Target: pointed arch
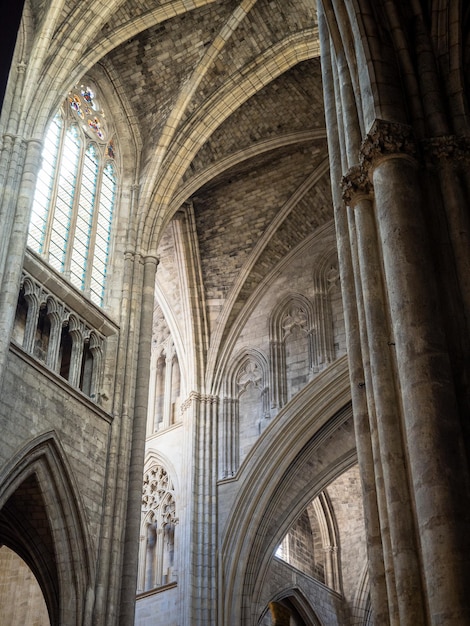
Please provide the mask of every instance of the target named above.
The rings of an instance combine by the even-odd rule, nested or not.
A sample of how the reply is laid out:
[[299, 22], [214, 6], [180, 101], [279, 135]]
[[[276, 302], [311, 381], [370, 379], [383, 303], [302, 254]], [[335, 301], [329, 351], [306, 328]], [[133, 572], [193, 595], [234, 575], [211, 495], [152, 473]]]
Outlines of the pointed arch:
[[[234, 358], [228, 369], [224, 385], [223, 400], [223, 413], [219, 433], [221, 451], [219, 473], [220, 478], [228, 478], [235, 475], [244, 456], [240, 448], [243, 429], [251, 431], [251, 435], [248, 439], [247, 445], [251, 444], [253, 439], [258, 437], [266, 425], [265, 420], [270, 417], [268, 397], [268, 384], [269, 368], [267, 359], [263, 353], [257, 349], [242, 349]], [[257, 391], [257, 400], [258, 416], [254, 415], [251, 410], [247, 416], [240, 411], [242, 395], [247, 393], [249, 387]]]
[[271, 373], [270, 390], [272, 407], [280, 409], [289, 401], [289, 394], [293, 393], [293, 389], [289, 389], [288, 380], [288, 366], [286, 356], [286, 340], [292, 336], [293, 331], [298, 330], [304, 335], [304, 339], [307, 362], [304, 366], [305, 383], [309, 380], [311, 375], [314, 357], [313, 352], [314, 313], [312, 304], [308, 298], [299, 293], [293, 293], [284, 297], [276, 306], [271, 315], [269, 327], [270, 337], [270, 351]]
[[[50, 430], [27, 444], [0, 470], [0, 537], [3, 543], [18, 553], [34, 572], [43, 591], [52, 624], [75, 624], [79, 626], [86, 622], [92, 609], [95, 571], [92, 557], [93, 547], [77, 485], [65, 453], [55, 432]], [[40, 518], [38, 522], [33, 515], [26, 513], [32, 500]]]
[[221, 567], [228, 592], [224, 600], [224, 619], [248, 626], [255, 623], [266, 603], [261, 602], [263, 584], [276, 547], [290, 526], [306, 506], [337, 476], [356, 462], [355, 441], [351, 415], [349, 378], [346, 360], [344, 356], [322, 372], [301, 391], [276, 417], [260, 438], [253, 451], [241, 466], [238, 476], [239, 489], [231, 507], [231, 516], [222, 541], [221, 554], [222, 562]]
[[175, 488], [172, 476], [164, 462], [160, 460], [158, 455], [153, 452], [148, 455], [145, 463], [143, 481], [141, 523], [137, 593], [145, 592], [176, 581], [175, 562], [175, 531], [178, 521]]
[[283, 590], [272, 599], [269, 606], [272, 612], [271, 604], [277, 604], [286, 607], [289, 611], [302, 619], [304, 624], [307, 624], [313, 626], [322, 626], [322, 623], [313, 609], [310, 603], [303, 592], [298, 587], [292, 587]]

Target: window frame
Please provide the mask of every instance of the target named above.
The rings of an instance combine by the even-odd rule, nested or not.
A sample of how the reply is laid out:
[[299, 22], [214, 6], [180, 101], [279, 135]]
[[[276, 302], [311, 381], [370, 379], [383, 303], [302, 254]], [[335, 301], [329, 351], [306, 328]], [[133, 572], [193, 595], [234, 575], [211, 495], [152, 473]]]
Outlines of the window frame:
[[[54, 153], [49, 161], [52, 165], [46, 179], [48, 196], [44, 194], [44, 189], [39, 189], [39, 172], [35, 190], [27, 243], [28, 247], [38, 254], [53, 268], [64, 275], [67, 281], [80, 291], [96, 305], [103, 307], [113, 241], [112, 236], [119, 196], [119, 170], [116, 154], [116, 139], [101, 111], [94, 107], [90, 115], [103, 121], [99, 130], [104, 132], [103, 140], [87, 123], [87, 118], [77, 114], [71, 105], [71, 99], [75, 93], [83, 93], [84, 86], [74, 88], [47, 126], [42, 156], [44, 162], [48, 134], [54, 121], [58, 121], [59, 129]], [[59, 240], [59, 249], [63, 244], [62, 261], [51, 250], [54, 245], [54, 226], [59, 210], [58, 203], [61, 177], [72, 177], [67, 171], [67, 138], [74, 129], [78, 148], [77, 162], [72, 169], [73, 180], [68, 181], [72, 188], [67, 208], [69, 215], [63, 242]], [[82, 210], [86, 210], [81, 196], [86, 189], [87, 156], [91, 147], [94, 151], [95, 178], [93, 187], [87, 188], [92, 195], [87, 223], [89, 230], [85, 239], [79, 235], [84, 231], [78, 226]], [[39, 213], [35, 224], [35, 208], [39, 204], [44, 216]], [[83, 259], [83, 267], [78, 272], [77, 256]], [[86, 250], [78, 252], [84, 245]]]

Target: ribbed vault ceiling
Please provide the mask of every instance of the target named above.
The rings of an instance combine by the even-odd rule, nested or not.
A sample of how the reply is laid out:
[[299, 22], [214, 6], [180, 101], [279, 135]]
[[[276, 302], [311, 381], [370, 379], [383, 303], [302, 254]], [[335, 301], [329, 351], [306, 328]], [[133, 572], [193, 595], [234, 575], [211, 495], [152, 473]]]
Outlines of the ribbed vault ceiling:
[[[185, 201], [191, 201], [201, 257], [200, 273], [204, 283], [203, 294], [207, 300], [226, 295], [233, 288], [231, 313], [225, 316], [227, 327], [219, 336], [226, 336], [250, 297], [281, 260], [317, 228], [332, 218], [327, 167], [310, 188], [310, 176], [327, 159], [315, 0], [288, 2], [281, 0], [169, 0], [156, 3], [150, 0], [108, 0], [58, 1], [30, 0], [31, 31], [41, 31], [44, 39], [36, 38], [37, 58], [36, 77], [29, 80], [43, 83], [46, 110], [57, 106], [57, 86], [64, 96], [82, 76], [104, 76], [115, 88], [132, 131], [140, 199], [132, 219], [144, 252], [158, 245], [173, 215]], [[178, 291], [175, 272], [165, 272], [162, 267], [159, 275], [167, 277], [168, 303]], [[171, 238], [166, 234], [163, 256], [173, 268]], [[30, 88], [31, 101], [36, 93]]]

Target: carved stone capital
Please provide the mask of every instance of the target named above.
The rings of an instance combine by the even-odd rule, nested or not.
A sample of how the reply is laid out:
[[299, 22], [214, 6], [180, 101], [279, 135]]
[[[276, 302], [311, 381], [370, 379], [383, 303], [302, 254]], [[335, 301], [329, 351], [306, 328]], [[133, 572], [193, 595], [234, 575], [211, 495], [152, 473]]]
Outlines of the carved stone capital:
[[374, 167], [377, 163], [385, 158], [401, 156], [411, 158], [416, 158], [416, 145], [411, 127], [407, 125], [380, 120], [376, 120], [372, 126], [361, 146], [360, 155], [360, 159], [361, 165], [367, 170]]
[[218, 401], [218, 397], [214, 395], [207, 394], [203, 394], [195, 391], [191, 391], [187, 399], [182, 402], [181, 407], [181, 415], [191, 406], [193, 402], [196, 402], [208, 404], [214, 404]]
[[360, 197], [370, 197], [372, 194], [372, 186], [369, 179], [367, 171], [361, 165], [357, 165], [350, 168], [347, 173], [343, 177], [341, 182], [342, 192], [342, 198], [347, 205], [351, 204]]
[[444, 135], [430, 138], [423, 141], [423, 146], [427, 164], [436, 164], [444, 160], [448, 160], [452, 161], [457, 165], [463, 163], [468, 164], [470, 161], [470, 138], [461, 136], [451, 135]]

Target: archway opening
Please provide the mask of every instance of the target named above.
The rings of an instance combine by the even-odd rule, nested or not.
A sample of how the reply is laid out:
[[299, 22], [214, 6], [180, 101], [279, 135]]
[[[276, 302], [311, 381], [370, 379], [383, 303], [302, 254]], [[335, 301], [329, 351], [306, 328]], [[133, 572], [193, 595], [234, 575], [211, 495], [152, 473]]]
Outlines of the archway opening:
[[4, 544], [0, 549], [0, 614], [2, 618], [2, 622], [11, 626], [23, 626], [27, 624], [31, 626], [50, 626], [50, 621], [44, 596], [35, 575], [23, 559]]
[[[47, 514], [46, 506], [36, 474], [31, 474], [23, 481], [5, 503], [0, 512], [0, 551], [1, 555], [0, 566], [0, 612], [2, 623], [20, 626], [27, 624], [42, 626], [59, 623], [59, 599], [60, 595], [56, 556], [49, 518]], [[44, 613], [41, 608], [43, 601], [46, 608]], [[4, 619], [4, 615], [10, 615], [12, 619]]]

